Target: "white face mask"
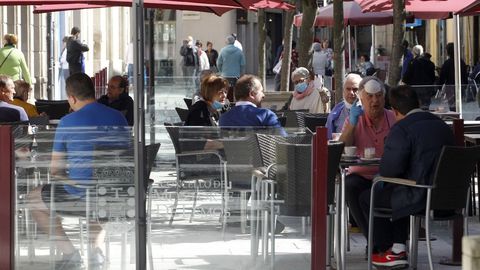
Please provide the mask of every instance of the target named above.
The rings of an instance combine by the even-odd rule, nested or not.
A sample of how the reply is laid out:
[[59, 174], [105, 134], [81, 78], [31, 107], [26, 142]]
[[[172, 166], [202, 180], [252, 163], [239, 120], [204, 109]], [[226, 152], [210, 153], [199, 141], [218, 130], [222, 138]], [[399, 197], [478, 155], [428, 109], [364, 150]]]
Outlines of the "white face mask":
[[347, 109], [351, 109], [351, 108], [353, 104], [349, 103], [346, 101], [344, 101], [345, 106]]

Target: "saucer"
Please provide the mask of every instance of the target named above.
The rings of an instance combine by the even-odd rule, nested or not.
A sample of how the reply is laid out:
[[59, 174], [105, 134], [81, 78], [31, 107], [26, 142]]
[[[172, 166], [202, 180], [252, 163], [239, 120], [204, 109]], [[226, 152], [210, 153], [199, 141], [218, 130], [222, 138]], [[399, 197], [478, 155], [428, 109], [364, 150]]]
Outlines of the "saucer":
[[371, 158], [367, 158], [363, 157], [359, 159], [362, 161], [379, 161], [382, 159], [377, 157]]
[[343, 154], [341, 158], [344, 160], [354, 160], [358, 159], [358, 156], [356, 155], [351, 156]]

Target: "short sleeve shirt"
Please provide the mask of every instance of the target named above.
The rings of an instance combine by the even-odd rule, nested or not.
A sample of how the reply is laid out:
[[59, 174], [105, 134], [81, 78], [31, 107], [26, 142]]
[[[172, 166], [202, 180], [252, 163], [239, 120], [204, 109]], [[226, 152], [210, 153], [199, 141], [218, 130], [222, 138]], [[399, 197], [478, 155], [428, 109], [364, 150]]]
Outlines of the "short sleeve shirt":
[[[382, 157], [384, 149], [384, 142], [391, 128], [396, 122], [395, 116], [393, 112], [389, 110], [384, 110], [384, 116], [378, 128], [375, 128], [371, 120], [363, 114], [360, 118], [355, 129], [353, 145], [357, 147], [357, 155], [362, 156], [365, 148], [371, 147], [375, 147], [375, 157], [380, 158]], [[379, 170], [378, 166], [351, 166], [349, 169], [349, 173], [356, 173], [368, 179], [372, 179], [377, 174]], [[346, 118], [344, 128], [349, 121], [349, 118]]]

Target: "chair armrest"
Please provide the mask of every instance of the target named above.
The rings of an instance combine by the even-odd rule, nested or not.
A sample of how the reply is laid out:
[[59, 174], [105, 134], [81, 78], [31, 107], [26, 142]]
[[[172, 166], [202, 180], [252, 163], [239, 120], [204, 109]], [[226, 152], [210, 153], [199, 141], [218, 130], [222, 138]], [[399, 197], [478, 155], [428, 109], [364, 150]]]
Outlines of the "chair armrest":
[[407, 186], [421, 188], [433, 188], [433, 186], [429, 185], [418, 185], [415, 180], [405, 179], [401, 178], [397, 178], [387, 177], [378, 176], [373, 179], [374, 183], [379, 182], [385, 182], [390, 183]]
[[265, 173], [263, 171], [264, 168], [262, 167], [258, 168], [254, 168], [252, 171], [252, 174], [256, 177], [260, 178], [264, 178], [265, 177]]
[[218, 151], [212, 150], [200, 150], [196, 151], [185, 151], [181, 153], [176, 154], [177, 157], [182, 156], [188, 156], [205, 155], [216, 155], [220, 160], [220, 161], [224, 162], [224, 160], [223, 158]]

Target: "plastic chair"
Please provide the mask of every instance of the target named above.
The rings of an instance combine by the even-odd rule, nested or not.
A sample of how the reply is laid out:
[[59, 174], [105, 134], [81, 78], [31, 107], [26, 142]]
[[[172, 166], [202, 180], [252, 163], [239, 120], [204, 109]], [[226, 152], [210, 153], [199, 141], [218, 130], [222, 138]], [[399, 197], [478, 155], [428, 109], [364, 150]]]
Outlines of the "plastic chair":
[[[373, 182], [372, 190], [375, 190], [375, 186], [379, 183], [384, 182], [416, 188], [426, 189], [426, 204], [424, 213], [412, 213], [410, 237], [410, 267], [416, 267], [419, 218], [425, 218], [426, 238], [429, 268], [433, 269], [430, 234], [430, 221], [438, 219], [436, 215], [437, 211], [446, 211], [449, 215], [442, 215], [442, 220], [460, 217], [464, 218], [465, 233], [467, 233], [467, 226], [468, 198], [471, 176], [478, 161], [480, 161], [480, 146], [472, 147], [450, 146], [444, 146], [437, 163], [433, 180], [431, 185], [419, 185], [413, 180], [396, 178], [376, 177]], [[372, 191], [370, 201], [369, 229], [368, 236], [368, 270], [372, 269], [372, 260], [371, 256], [373, 247], [373, 217], [391, 218], [391, 209], [374, 209], [375, 195]]]
[[39, 113], [44, 112], [49, 116], [49, 119], [59, 119], [69, 113], [70, 107], [68, 100], [38, 100], [34, 103]]
[[192, 108], [193, 102], [191, 98], [185, 98], [183, 99], [188, 109], [189, 110], [190, 110], [191, 106]]

